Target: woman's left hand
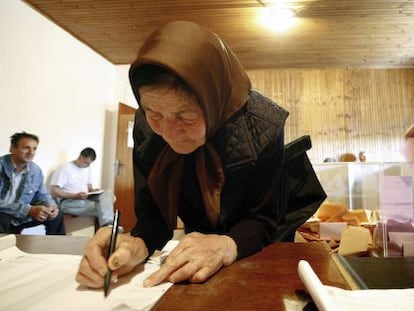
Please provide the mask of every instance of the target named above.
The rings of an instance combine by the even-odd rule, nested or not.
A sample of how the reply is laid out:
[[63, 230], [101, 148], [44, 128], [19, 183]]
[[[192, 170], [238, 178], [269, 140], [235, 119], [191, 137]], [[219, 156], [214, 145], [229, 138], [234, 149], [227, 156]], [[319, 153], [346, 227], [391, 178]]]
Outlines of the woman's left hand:
[[169, 255], [159, 270], [148, 277], [144, 282], [145, 287], [157, 285], [165, 280], [174, 283], [187, 280], [193, 283], [198, 283], [203, 282], [217, 272], [223, 266], [231, 265], [237, 259], [237, 247], [233, 239], [225, 235], [205, 234], [194, 232], [184, 236], [179, 244]]

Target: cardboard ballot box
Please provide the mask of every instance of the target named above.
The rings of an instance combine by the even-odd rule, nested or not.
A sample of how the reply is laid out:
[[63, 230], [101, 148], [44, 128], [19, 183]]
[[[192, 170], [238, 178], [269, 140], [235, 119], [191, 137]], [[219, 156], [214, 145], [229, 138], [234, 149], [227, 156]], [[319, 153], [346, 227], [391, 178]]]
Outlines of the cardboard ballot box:
[[374, 254], [378, 256], [414, 256], [414, 175], [414, 163], [363, 163], [335, 162], [333, 163], [312, 164], [327, 195], [326, 200], [315, 215], [319, 221], [336, 222], [343, 222], [353, 226], [366, 226], [372, 229]]

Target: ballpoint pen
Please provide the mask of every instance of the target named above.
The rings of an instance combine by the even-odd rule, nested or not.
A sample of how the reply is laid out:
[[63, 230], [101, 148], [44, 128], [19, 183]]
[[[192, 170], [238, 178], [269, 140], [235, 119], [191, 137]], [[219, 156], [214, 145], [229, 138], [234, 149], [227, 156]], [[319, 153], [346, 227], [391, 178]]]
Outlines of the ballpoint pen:
[[[114, 219], [113, 223], [111, 236], [107, 254], [107, 261], [115, 250], [117, 236], [118, 232], [119, 212], [120, 211], [116, 210], [114, 215]], [[104, 279], [104, 296], [107, 297], [110, 283], [112, 274], [112, 272], [109, 268], [108, 271], [105, 276]]]

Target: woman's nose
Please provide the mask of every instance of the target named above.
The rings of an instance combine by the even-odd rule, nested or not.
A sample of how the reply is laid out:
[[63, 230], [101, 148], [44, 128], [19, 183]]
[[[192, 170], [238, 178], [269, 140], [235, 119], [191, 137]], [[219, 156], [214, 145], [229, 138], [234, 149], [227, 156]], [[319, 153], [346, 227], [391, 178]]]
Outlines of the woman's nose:
[[164, 118], [162, 122], [162, 130], [163, 134], [169, 137], [173, 137], [180, 133], [181, 129], [181, 128], [177, 119], [175, 118]]

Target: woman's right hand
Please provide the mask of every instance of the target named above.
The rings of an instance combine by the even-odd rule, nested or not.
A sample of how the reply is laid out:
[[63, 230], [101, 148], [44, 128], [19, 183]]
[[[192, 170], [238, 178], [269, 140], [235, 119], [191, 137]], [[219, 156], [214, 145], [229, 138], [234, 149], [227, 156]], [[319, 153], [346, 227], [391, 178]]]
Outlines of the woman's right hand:
[[95, 236], [87, 243], [84, 254], [81, 260], [76, 277], [76, 281], [80, 284], [93, 288], [102, 288], [104, 284], [104, 277], [110, 268], [112, 271], [112, 279], [114, 280], [121, 276], [126, 274], [133, 270], [138, 265], [145, 261], [148, 256], [148, 250], [144, 242], [141, 238], [131, 236], [130, 234], [118, 234], [116, 246], [115, 250], [107, 262], [106, 257], [107, 252], [111, 233], [111, 227], [105, 227], [98, 230]]

